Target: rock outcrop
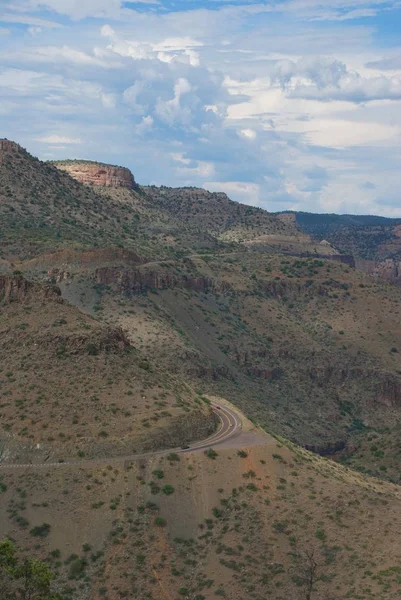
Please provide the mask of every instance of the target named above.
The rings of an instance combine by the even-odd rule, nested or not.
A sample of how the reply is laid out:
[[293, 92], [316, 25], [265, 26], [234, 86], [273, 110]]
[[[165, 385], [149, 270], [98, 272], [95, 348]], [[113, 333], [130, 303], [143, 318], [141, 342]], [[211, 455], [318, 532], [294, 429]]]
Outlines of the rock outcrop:
[[383, 281], [394, 284], [401, 287], [401, 262], [393, 259], [387, 259], [379, 262], [368, 260], [356, 260], [356, 268], [361, 271], [372, 276], [375, 280]]
[[20, 275], [9, 276], [7, 275], [0, 275], [0, 304], [8, 304], [12, 302], [22, 302], [29, 301], [33, 299], [40, 301], [49, 300], [54, 300], [61, 301], [61, 291], [57, 286], [45, 285], [40, 285], [29, 281]]
[[87, 185], [98, 186], [133, 189], [137, 187], [134, 177], [130, 170], [126, 168], [88, 161], [77, 161], [57, 161], [53, 163], [57, 168], [68, 173], [72, 177], [78, 181]]
[[201, 276], [197, 277], [183, 275], [179, 276], [170, 272], [150, 268], [141, 270], [140, 268], [134, 269], [123, 269], [111, 267], [102, 267], [96, 270], [95, 275], [96, 283], [104, 285], [115, 285], [119, 291], [129, 296], [142, 293], [147, 291], [167, 289], [178, 287], [195, 290], [200, 292], [213, 291], [223, 292], [229, 290], [229, 285], [212, 278]]
[[5, 139], [0, 139], [0, 152], [9, 152], [22, 150], [21, 146], [15, 142]]

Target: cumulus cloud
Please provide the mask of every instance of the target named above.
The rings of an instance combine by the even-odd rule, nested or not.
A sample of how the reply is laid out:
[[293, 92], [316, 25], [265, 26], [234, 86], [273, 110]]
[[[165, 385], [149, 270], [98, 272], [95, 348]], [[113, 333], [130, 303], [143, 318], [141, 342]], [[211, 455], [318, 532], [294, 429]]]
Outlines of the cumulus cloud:
[[190, 122], [191, 112], [189, 107], [182, 106], [181, 99], [183, 96], [191, 91], [191, 85], [186, 78], [179, 78], [174, 85], [174, 96], [171, 100], [165, 101], [159, 99], [156, 106], [156, 114], [161, 120], [171, 125], [175, 123], [187, 124]]
[[151, 42], [120, 38], [116, 33], [108, 24], [101, 28], [101, 34], [110, 40], [107, 49], [111, 52], [124, 57], [129, 57], [135, 60], [147, 60], [156, 59], [164, 63], [170, 63], [177, 62], [191, 65], [192, 66], [199, 66], [200, 62], [199, 54], [195, 49], [203, 46], [202, 43], [189, 37], [183, 37], [167, 38], [158, 42]]
[[255, 139], [257, 135], [255, 131], [254, 130], [249, 128], [245, 128], [240, 131], [240, 133], [243, 137], [247, 139], [253, 140]]
[[154, 124], [154, 120], [152, 116], [148, 114], [148, 116], [143, 117], [140, 123], [139, 124], [134, 126], [134, 131], [138, 136], [142, 136], [147, 134], [152, 129]]

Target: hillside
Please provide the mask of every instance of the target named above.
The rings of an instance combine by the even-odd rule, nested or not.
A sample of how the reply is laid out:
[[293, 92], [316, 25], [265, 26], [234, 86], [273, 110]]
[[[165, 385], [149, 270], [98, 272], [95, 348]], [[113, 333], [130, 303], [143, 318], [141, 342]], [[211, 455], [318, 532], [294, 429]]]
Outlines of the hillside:
[[[16, 143], [0, 139], [0, 260], [33, 257], [47, 251], [54, 251], [61, 248], [118, 247], [128, 248], [147, 258], [171, 258], [197, 251], [224, 248], [228, 250], [240, 235], [228, 235], [228, 231], [245, 230], [253, 237], [268, 232], [292, 236], [295, 230], [294, 224], [262, 211], [239, 205], [220, 195], [197, 190], [198, 198], [205, 197], [209, 213], [209, 219], [196, 218], [196, 209], [192, 219], [185, 211], [161, 201], [154, 189], [140, 188], [128, 169], [83, 161], [44, 163], [33, 157]], [[221, 223], [218, 229], [213, 226], [214, 221]], [[227, 217], [227, 206], [230, 210]]]
[[[321, 233], [303, 230], [292, 215], [277, 215], [233, 202], [225, 195], [194, 188], [141, 187], [127, 168], [81, 160], [42, 164], [13, 142], [0, 141], [0, 536], [12, 538], [21, 559], [27, 556], [44, 560], [54, 572], [53, 590], [65, 600], [117, 600], [127, 598], [155, 600], [268, 600], [392, 600], [400, 596], [401, 459], [399, 437], [401, 426], [401, 290], [361, 270], [359, 233], [343, 248], [335, 244], [335, 232], [376, 227], [374, 236], [363, 238], [373, 254], [379, 228], [389, 226], [387, 222], [345, 219], [328, 216]], [[0, 590], [3, 573], [0, 557]]]
[[205, 229], [213, 235], [224, 241], [244, 242], [265, 235], [277, 234], [286, 235], [294, 235], [298, 233], [294, 220], [281, 218], [273, 215], [262, 209], [240, 204], [231, 200], [223, 193], [211, 193], [205, 190], [196, 188], [173, 188], [152, 186], [142, 188], [154, 206], [158, 206], [171, 215], [178, 215], [182, 221], [192, 224], [200, 229]]
[[[347, 447], [349, 451], [375, 431], [396, 431], [401, 417], [401, 381], [399, 375], [399, 352], [401, 348], [401, 333], [399, 326], [400, 291], [396, 287], [378, 285], [369, 277], [341, 263], [321, 259], [281, 257], [275, 254], [253, 252], [189, 258], [181, 261], [150, 262], [133, 266], [111, 257], [103, 267], [83, 261], [77, 268], [71, 263], [56, 271], [63, 296], [83, 310], [101, 317], [105, 321], [122, 328], [133, 341], [139, 336], [141, 349], [157, 363], [191, 381], [200, 391], [225, 395], [265, 426], [301, 444], [326, 453]], [[398, 458], [394, 457], [393, 464], [386, 474], [398, 481]], [[376, 459], [369, 469], [376, 475], [387, 475], [378, 468], [384, 463]], [[21, 267], [34, 275], [40, 265], [31, 262]]]
[[400, 594], [399, 564], [400, 560], [399, 529], [401, 522], [401, 501], [398, 488], [369, 479], [261, 433], [258, 445], [239, 447], [217, 447], [210, 453], [197, 452], [117, 463], [105, 460], [103, 464], [87, 464], [78, 469], [68, 466], [18, 471], [1, 470], [0, 510], [2, 531], [12, 536], [26, 552], [47, 560], [57, 574], [54, 589], [71, 599], [131, 598], [216, 600], [221, 597], [231, 600], [252, 600], [303, 598], [339, 600], [353, 598], [390, 600]]
[[181, 380], [158, 369], [130, 343], [121, 329], [105, 326], [61, 300], [59, 288], [31, 283], [20, 276], [0, 276], [0, 342], [1, 422], [0, 443], [3, 455], [8, 461], [23, 462], [28, 456], [30, 461], [41, 462], [43, 458], [62, 459], [129, 454], [140, 450], [177, 445], [181, 442], [204, 434], [213, 429], [213, 419], [208, 420], [207, 409]]

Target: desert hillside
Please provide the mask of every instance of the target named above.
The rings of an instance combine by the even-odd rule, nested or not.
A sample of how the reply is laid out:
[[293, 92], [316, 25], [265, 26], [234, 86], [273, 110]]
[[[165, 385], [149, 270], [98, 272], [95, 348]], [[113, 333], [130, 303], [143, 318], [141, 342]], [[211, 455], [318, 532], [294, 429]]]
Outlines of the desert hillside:
[[326, 229], [306, 228], [292, 215], [276, 215], [231, 201], [225, 194], [200, 189], [141, 186], [128, 168], [82, 160], [42, 163], [14, 142], [1, 140], [0, 149], [0, 592], [13, 600], [23, 572], [11, 566], [10, 539], [19, 564], [35, 564], [42, 573], [53, 573], [35, 600], [114, 600], [129, 598], [156, 600], [267, 600], [392, 600], [400, 596], [401, 458], [399, 436], [401, 425], [401, 289], [371, 270], [369, 261], [381, 260], [377, 235], [352, 228], [389, 226], [358, 219], [336, 229], [329, 215]]

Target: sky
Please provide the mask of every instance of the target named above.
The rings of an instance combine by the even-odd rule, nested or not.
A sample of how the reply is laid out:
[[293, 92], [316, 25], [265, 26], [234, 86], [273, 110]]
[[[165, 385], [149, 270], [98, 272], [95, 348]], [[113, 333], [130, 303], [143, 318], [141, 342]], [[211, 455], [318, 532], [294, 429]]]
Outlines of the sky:
[[401, 0], [141, 0], [0, 0], [0, 136], [17, 141], [40, 159], [85, 158], [129, 167], [140, 184], [201, 187], [227, 193], [232, 199], [273, 211], [292, 210], [401, 216]]

